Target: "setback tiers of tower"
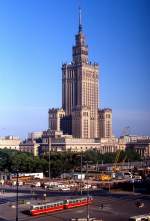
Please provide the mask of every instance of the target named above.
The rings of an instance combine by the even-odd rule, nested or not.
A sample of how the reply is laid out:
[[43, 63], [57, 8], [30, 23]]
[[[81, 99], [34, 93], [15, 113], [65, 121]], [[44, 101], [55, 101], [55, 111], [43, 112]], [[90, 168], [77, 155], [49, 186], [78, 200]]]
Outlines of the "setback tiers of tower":
[[52, 109], [49, 110], [49, 129], [57, 132], [63, 131], [63, 134], [71, 135], [76, 138], [86, 138], [94, 139], [92, 138], [112, 137], [112, 113], [111, 109], [107, 109], [101, 110], [98, 109], [99, 105], [99, 67], [97, 63], [90, 63], [88, 55], [88, 47], [86, 43], [82, 25], [81, 20], [81, 10], [79, 16], [79, 27], [78, 32], [75, 37], [75, 44], [72, 49], [72, 62], [68, 64], [66, 62], [62, 66], [62, 108], [54, 110]]
[[98, 64], [89, 62], [88, 53], [88, 46], [86, 45], [84, 33], [83, 34], [81, 22], [79, 25], [79, 30], [75, 38], [75, 45], [72, 49], [72, 60], [71, 64], [63, 64], [62, 67], [62, 106], [67, 116], [70, 120], [70, 124], [72, 125], [72, 135], [76, 137], [87, 138], [94, 138], [98, 137], [98, 117], [99, 85], [99, 69]]

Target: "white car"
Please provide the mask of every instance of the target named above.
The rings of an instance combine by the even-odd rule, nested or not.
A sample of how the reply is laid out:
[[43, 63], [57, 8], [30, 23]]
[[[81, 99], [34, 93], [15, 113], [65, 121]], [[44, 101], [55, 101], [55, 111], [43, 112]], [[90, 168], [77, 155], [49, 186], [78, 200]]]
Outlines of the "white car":
[[70, 191], [70, 188], [68, 187], [64, 187], [60, 189], [63, 191]]

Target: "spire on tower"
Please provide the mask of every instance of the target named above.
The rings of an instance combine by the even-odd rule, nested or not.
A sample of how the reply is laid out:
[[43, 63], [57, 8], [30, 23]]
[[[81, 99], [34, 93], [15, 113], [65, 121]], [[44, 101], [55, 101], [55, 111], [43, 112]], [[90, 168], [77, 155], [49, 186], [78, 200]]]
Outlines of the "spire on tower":
[[82, 12], [80, 6], [79, 9], [79, 33], [82, 32]]

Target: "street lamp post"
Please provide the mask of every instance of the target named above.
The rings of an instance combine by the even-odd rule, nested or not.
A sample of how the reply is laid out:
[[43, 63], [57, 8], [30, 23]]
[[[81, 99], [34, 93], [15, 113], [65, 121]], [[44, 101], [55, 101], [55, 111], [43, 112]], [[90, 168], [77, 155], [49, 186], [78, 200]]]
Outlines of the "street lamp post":
[[17, 173], [16, 186], [16, 221], [18, 221], [18, 176], [19, 178], [18, 170], [16, 171]]
[[51, 138], [49, 136], [48, 140], [49, 154], [49, 182], [51, 178], [51, 167], [50, 163], [51, 159]]
[[[51, 159], [51, 139], [52, 138], [48, 137], [48, 170], [49, 184], [50, 186], [51, 172], [51, 167], [50, 163]], [[45, 187], [45, 193], [43, 194], [44, 200], [46, 200], [47, 192]]]
[[80, 191], [82, 196], [82, 171], [83, 161], [82, 163], [83, 159], [83, 154], [81, 150], [81, 182]]
[[133, 193], [135, 192], [134, 180], [134, 178], [132, 182], [133, 184], [132, 188], [133, 187], [132, 189]]
[[89, 213], [89, 188], [88, 175], [88, 160], [87, 162], [87, 221], [89, 221], [90, 216]]

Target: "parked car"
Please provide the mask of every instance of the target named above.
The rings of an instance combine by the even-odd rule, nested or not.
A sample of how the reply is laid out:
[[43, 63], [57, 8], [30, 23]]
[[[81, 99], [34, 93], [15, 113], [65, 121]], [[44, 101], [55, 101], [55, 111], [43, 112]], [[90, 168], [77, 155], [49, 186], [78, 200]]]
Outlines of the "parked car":
[[131, 172], [124, 172], [124, 176], [125, 180], [127, 178], [133, 178], [133, 176]]
[[70, 188], [68, 187], [65, 187], [61, 188], [61, 191], [70, 191]]
[[135, 175], [133, 176], [134, 182], [141, 182], [142, 181], [142, 177], [139, 175]]

